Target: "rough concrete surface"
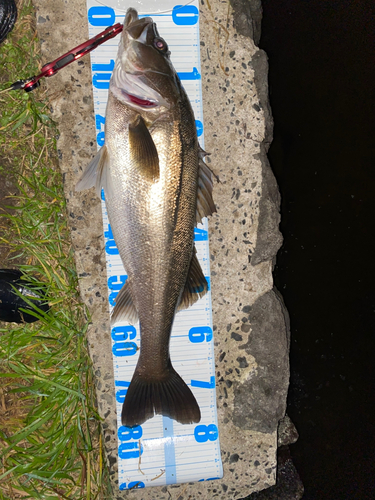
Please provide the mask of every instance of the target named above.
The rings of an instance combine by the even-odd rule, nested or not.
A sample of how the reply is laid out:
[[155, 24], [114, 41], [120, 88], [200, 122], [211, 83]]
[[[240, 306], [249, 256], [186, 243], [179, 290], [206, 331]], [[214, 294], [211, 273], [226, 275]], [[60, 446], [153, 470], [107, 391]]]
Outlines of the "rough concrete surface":
[[289, 448], [288, 446], [282, 446], [278, 451], [277, 455], [278, 461], [277, 480], [277, 484], [267, 489], [252, 494], [245, 500], [299, 500], [303, 497], [304, 491], [304, 487], [291, 459]]
[[[211, 153], [210, 164], [221, 180], [214, 186], [214, 197], [218, 211], [209, 221], [212, 283], [213, 317], [216, 352], [219, 429], [225, 478], [212, 482], [177, 485], [124, 492], [117, 490], [117, 440], [114, 389], [100, 202], [93, 191], [75, 194], [74, 186], [82, 171], [96, 150], [90, 67], [88, 56], [65, 68], [47, 82], [54, 117], [60, 130], [58, 149], [68, 207], [68, 213], [82, 297], [91, 313], [91, 326], [87, 334], [96, 375], [99, 411], [104, 420], [104, 438], [113, 486], [113, 497], [144, 500], [239, 499], [275, 484], [278, 422], [285, 414], [289, 372], [288, 363], [289, 338], [287, 318], [278, 294], [273, 291], [272, 262], [281, 243], [279, 230], [279, 196], [275, 180], [266, 159], [266, 153], [272, 136], [272, 120], [268, 105], [267, 62], [264, 52], [258, 49], [251, 37], [259, 38], [260, 11], [254, 8], [261, 2], [233, 2], [207, 3], [201, 0], [201, 54], [206, 150]], [[42, 0], [34, 0], [44, 62], [52, 60], [88, 38], [85, 0], [55, 0], [53, 4]], [[244, 29], [251, 18], [251, 27]]]

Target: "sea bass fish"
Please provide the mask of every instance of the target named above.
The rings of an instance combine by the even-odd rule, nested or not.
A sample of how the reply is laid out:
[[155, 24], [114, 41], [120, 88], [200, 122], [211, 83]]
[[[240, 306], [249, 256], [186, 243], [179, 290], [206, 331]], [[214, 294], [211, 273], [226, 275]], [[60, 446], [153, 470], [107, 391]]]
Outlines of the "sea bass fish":
[[194, 303], [207, 292], [208, 285], [197, 258], [194, 243], [194, 226], [204, 218], [216, 211], [212, 196], [212, 173], [203, 160], [205, 154], [198, 144], [194, 115], [189, 101], [171, 61], [167, 43], [159, 35], [156, 25], [150, 17], [139, 19], [136, 11], [132, 8], [127, 11], [114, 70], [110, 82], [105, 125], [105, 144], [88, 166], [75, 189], [80, 190], [96, 186], [98, 196], [104, 188], [107, 211], [112, 231], [128, 277], [117, 297], [111, 320], [112, 325], [120, 321], [127, 321], [133, 324], [139, 320], [141, 341], [139, 359], [122, 408], [122, 424], [129, 427], [140, 425], [156, 414], [166, 415], [183, 424], [200, 422], [200, 410], [194, 395], [172, 365], [169, 352], [169, 344], [174, 317], [177, 311]]

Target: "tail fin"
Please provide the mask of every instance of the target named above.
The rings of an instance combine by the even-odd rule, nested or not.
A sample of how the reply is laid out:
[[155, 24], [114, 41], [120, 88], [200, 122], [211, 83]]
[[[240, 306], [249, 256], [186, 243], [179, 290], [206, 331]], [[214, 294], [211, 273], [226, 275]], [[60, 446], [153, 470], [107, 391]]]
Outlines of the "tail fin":
[[152, 380], [146, 379], [135, 372], [127, 392], [123, 406], [121, 418], [123, 426], [132, 427], [143, 424], [147, 420], [157, 414], [161, 414], [169, 417], [183, 424], [196, 423], [200, 421], [201, 416], [198, 404], [193, 394], [187, 385], [170, 364], [167, 376], [160, 380]]

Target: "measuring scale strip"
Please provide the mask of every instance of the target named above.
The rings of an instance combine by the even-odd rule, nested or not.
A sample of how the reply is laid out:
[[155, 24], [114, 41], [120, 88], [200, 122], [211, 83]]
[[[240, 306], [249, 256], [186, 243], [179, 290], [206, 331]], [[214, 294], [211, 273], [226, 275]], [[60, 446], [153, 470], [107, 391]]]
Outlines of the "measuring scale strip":
[[[180, 312], [175, 316], [170, 345], [171, 359], [174, 367], [194, 393], [201, 411], [201, 421], [197, 424], [183, 425], [165, 416], [157, 415], [140, 426], [129, 428], [122, 426], [120, 418], [122, 406], [139, 356], [140, 337], [139, 324], [118, 323], [111, 331], [115, 384], [116, 406], [118, 418], [118, 463], [119, 485], [120, 490], [222, 478], [216, 404], [214, 352], [212, 322], [211, 293], [210, 292], [188, 309]], [[89, 36], [93, 37], [106, 27], [117, 22], [123, 22], [128, 7], [135, 7], [143, 18], [145, 14], [155, 19], [160, 34], [167, 42], [171, 50], [171, 58], [192, 104], [196, 120], [197, 132], [201, 146], [204, 147], [199, 44], [199, 12], [197, 0], [186, 6], [176, 5], [170, 0], [158, 0], [158, 11], [151, 0], [150, 9], [154, 6], [155, 12], [145, 12], [141, 2], [128, 4], [118, 0], [108, 0], [107, 5], [91, 0], [87, 0]], [[98, 47], [91, 55], [92, 77], [98, 150], [104, 143], [104, 125], [109, 83], [117, 53], [120, 36]], [[102, 208], [106, 255], [109, 303], [112, 311], [115, 298], [127, 277], [111, 232], [104, 199], [102, 194]], [[208, 224], [205, 218], [195, 230], [195, 243], [199, 260], [206, 279], [210, 283], [208, 236]]]

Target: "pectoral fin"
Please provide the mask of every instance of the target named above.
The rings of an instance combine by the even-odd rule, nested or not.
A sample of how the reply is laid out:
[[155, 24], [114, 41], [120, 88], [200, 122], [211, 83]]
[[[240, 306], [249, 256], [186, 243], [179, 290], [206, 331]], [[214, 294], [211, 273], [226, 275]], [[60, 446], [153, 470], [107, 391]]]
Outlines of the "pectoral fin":
[[213, 177], [214, 175], [210, 168], [204, 163], [203, 158], [205, 154], [203, 150], [200, 151], [199, 158], [198, 188], [197, 199], [196, 222], [199, 223], [202, 221], [202, 218], [211, 215], [216, 211], [216, 207], [212, 197], [213, 185]]
[[95, 186], [97, 194], [100, 198], [101, 194], [101, 189], [104, 188], [106, 195], [110, 195], [111, 187], [109, 172], [109, 157], [106, 146], [105, 144], [98, 152], [96, 155], [87, 166], [81, 178], [75, 186], [75, 191], [81, 191]]
[[129, 124], [129, 142], [133, 165], [137, 168], [148, 178], [153, 181], [158, 180], [160, 175], [159, 166], [159, 159], [156, 147], [150, 133], [142, 117], [139, 114], [133, 124]]
[[186, 283], [178, 306], [177, 311], [187, 308], [192, 305], [196, 302], [207, 293], [208, 289], [208, 284], [196, 255], [196, 250], [194, 246], [194, 252], [192, 257], [189, 271]]

